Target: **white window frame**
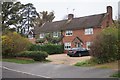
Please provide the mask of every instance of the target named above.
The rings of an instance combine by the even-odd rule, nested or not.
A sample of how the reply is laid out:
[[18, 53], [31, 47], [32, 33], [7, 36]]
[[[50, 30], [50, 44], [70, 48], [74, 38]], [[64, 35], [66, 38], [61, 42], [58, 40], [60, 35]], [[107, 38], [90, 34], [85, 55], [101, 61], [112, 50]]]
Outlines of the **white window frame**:
[[29, 39], [33, 39], [33, 35], [32, 34], [30, 35], [29, 33], [28, 37]]
[[71, 43], [70, 42], [66, 42], [65, 44], [64, 42], [64, 49], [66, 50], [70, 50], [71, 48]]
[[58, 37], [59, 33], [57, 32], [53, 32], [53, 37]]
[[73, 35], [73, 31], [72, 30], [68, 30], [66, 31], [65, 32], [65, 36], [72, 36]]
[[43, 33], [42, 32], [39, 36], [39, 38], [44, 38], [45, 34]]
[[89, 46], [91, 46], [92, 42], [86, 42], [86, 46], [87, 50], [90, 50]]
[[93, 28], [89, 28], [85, 29], [85, 35], [89, 35], [93, 34]]

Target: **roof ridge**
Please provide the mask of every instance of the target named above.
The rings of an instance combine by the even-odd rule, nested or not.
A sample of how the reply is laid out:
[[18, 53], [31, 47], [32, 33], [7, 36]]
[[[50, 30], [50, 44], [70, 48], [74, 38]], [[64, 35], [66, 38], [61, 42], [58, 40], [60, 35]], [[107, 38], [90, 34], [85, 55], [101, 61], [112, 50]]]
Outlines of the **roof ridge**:
[[[102, 13], [98, 14], [91, 15], [79, 17], [72, 18], [75, 19], [87, 17], [90, 17], [100, 15], [107, 14], [105, 13]], [[48, 23], [53, 23], [63, 21], [65, 21], [69, 19], [65, 19], [63, 20], [62, 20], [50, 22]]]

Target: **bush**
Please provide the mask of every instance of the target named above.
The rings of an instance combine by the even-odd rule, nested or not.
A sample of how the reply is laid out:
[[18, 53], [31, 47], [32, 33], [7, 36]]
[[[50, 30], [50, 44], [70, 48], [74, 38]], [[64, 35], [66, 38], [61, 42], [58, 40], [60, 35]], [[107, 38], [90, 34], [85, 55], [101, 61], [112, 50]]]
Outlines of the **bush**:
[[63, 53], [64, 50], [63, 45], [59, 45], [51, 44], [37, 45], [35, 45], [35, 44], [31, 46], [29, 50], [32, 51], [44, 51], [48, 53], [49, 54], [59, 54]]
[[91, 49], [90, 53], [92, 57], [93, 55], [93, 57], [97, 63], [101, 64], [102, 63], [110, 62], [116, 60], [120, 59], [119, 58], [118, 49], [118, 43], [119, 45], [118, 40], [118, 29], [113, 27], [108, 27], [110, 28], [107, 28], [101, 32], [101, 33], [97, 35], [93, 43], [90, 48]]
[[37, 38], [36, 43], [44, 43], [45, 41], [45, 39], [38, 39]]
[[31, 44], [28, 39], [23, 37], [19, 34], [15, 32], [11, 33], [13, 32], [8, 32], [8, 33], [2, 36], [2, 56], [5, 57], [14, 57], [15, 54], [20, 52], [23, 51], [27, 50], [30, 46]]
[[46, 52], [42, 51], [24, 51], [16, 55], [16, 57], [22, 57], [31, 58], [36, 61], [43, 61], [47, 58], [45, 57], [48, 57], [48, 54]]

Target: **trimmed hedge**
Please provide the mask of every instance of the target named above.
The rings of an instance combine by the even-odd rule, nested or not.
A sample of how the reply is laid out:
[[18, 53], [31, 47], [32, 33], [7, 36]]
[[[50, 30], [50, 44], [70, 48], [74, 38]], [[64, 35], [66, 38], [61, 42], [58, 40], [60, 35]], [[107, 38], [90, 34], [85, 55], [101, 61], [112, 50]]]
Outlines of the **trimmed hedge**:
[[49, 44], [39, 45], [33, 44], [30, 48], [29, 50], [32, 51], [44, 51], [51, 55], [52, 54], [59, 54], [63, 53], [64, 50], [63, 45], [61, 45]]
[[31, 58], [36, 61], [43, 61], [47, 58], [45, 57], [48, 57], [48, 54], [46, 52], [42, 51], [26, 51], [22, 52], [16, 55], [16, 57], [22, 57]]

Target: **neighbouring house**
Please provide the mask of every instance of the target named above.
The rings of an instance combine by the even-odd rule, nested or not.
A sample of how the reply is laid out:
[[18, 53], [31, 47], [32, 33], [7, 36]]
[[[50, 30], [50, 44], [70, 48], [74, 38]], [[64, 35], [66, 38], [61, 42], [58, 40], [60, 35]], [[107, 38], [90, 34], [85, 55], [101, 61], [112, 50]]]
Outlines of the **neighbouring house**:
[[98, 14], [86, 16], [82, 17], [74, 18], [74, 15], [72, 14], [68, 14], [68, 19], [59, 21], [51, 22], [47, 22], [42, 25], [43, 26], [37, 27], [35, 29], [35, 34], [40, 36], [39, 37], [40, 39], [44, 38], [46, 34], [51, 33], [52, 33], [53, 38], [61, 37], [62, 35], [62, 38], [60, 42], [58, 43], [60, 44], [64, 44], [64, 49], [67, 50], [68, 50], [75, 47], [83, 47], [89, 49], [89, 47], [93, 41], [95, 35], [101, 31], [105, 28], [112, 24], [113, 24], [112, 13], [112, 8], [111, 6], [107, 6], [107, 12], [105, 13]]

